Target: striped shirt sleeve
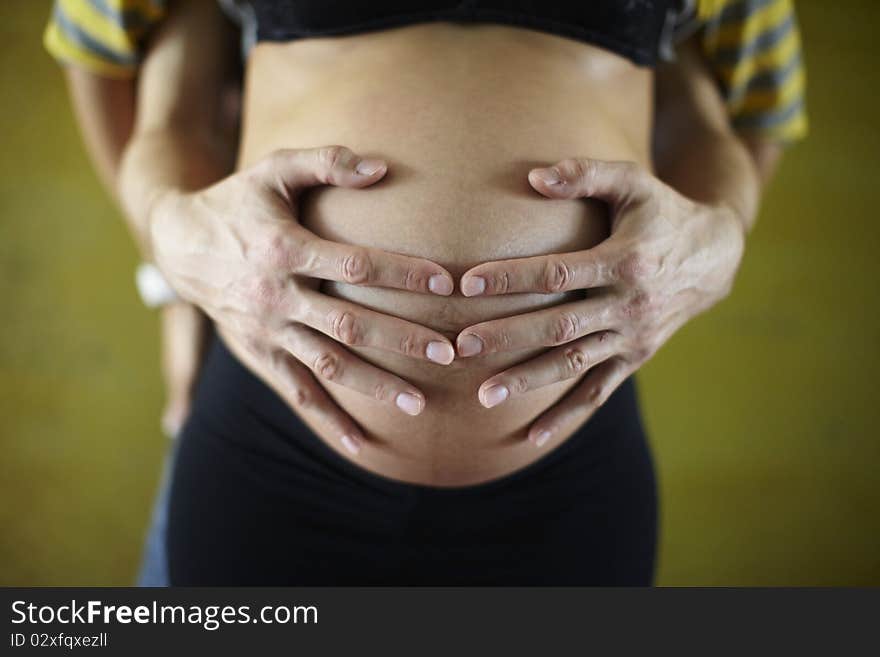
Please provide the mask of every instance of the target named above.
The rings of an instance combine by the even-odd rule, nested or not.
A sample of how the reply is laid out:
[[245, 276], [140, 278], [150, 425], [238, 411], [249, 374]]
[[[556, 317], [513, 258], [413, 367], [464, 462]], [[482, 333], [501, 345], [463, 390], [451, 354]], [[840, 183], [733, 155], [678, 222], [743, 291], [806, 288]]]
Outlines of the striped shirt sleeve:
[[698, 36], [704, 54], [719, 84], [734, 128], [741, 133], [765, 137], [784, 142], [796, 141], [806, 136], [808, 127], [805, 103], [805, 73], [802, 56], [801, 39], [792, 0], [700, 0], [698, 7], [702, 27]]
[[[806, 136], [805, 79], [800, 36], [792, 0], [697, 0], [698, 17], [702, 26], [699, 35], [702, 50], [721, 88], [733, 125], [737, 130], [788, 142]], [[45, 46], [56, 59], [110, 77], [131, 77], [136, 73], [145, 40], [151, 29], [165, 16], [167, 0], [55, 0], [51, 17], [44, 35]]]
[[166, 0], [55, 0], [49, 22], [44, 33], [44, 45], [51, 55], [63, 63], [78, 66], [100, 75], [119, 78], [131, 77], [136, 73], [145, 40], [151, 29], [164, 17], [166, 10]]

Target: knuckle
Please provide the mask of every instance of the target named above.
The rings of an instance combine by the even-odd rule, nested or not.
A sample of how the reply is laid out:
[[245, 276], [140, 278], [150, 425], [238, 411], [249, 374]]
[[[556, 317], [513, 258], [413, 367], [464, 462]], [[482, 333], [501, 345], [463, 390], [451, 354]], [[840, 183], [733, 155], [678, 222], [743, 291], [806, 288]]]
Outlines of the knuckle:
[[346, 147], [338, 145], [329, 145], [319, 149], [317, 155], [318, 162], [325, 171], [330, 171], [340, 164], [345, 161], [350, 152]]
[[520, 374], [511, 377], [507, 380], [506, 384], [511, 392], [514, 394], [522, 394], [527, 392], [530, 388], [527, 376]]
[[553, 258], [546, 261], [542, 274], [541, 287], [543, 292], [552, 293], [561, 292], [567, 289], [571, 282], [573, 277], [572, 271], [565, 261]]
[[636, 321], [641, 321], [648, 320], [656, 316], [659, 312], [663, 303], [661, 295], [653, 292], [643, 292], [635, 293], [624, 306], [624, 313], [627, 318]]
[[273, 314], [274, 310], [281, 304], [281, 290], [278, 284], [271, 279], [263, 277], [259, 277], [252, 280], [246, 293], [246, 297], [252, 313], [260, 318], [264, 318], [269, 315]]
[[606, 403], [609, 398], [616, 388], [616, 384], [614, 384], [610, 382], [604, 382], [600, 387], [600, 391], [596, 403], [597, 407], [600, 407]]
[[588, 386], [585, 392], [585, 402], [588, 408], [597, 408], [602, 405], [604, 394], [604, 386], [599, 382], [595, 382]]
[[270, 372], [281, 378], [288, 378], [288, 373], [285, 367], [284, 357], [285, 358], [284, 352], [272, 350], [265, 358]]
[[400, 338], [399, 347], [400, 354], [401, 353], [408, 356], [420, 356], [422, 355], [420, 347], [421, 343], [416, 336], [411, 333], [406, 333]]
[[507, 351], [511, 349], [513, 344], [513, 338], [508, 328], [501, 326], [492, 331], [482, 331], [479, 335], [484, 344], [484, 348], [486, 352], [497, 351]]
[[404, 283], [405, 289], [412, 291], [419, 291], [427, 288], [425, 277], [416, 269], [412, 267], [406, 268]]
[[579, 321], [575, 314], [568, 312], [563, 312], [557, 316], [550, 326], [550, 333], [549, 338], [552, 344], [556, 345], [566, 343], [572, 340], [577, 336], [579, 327]]
[[333, 381], [340, 377], [342, 369], [341, 359], [334, 352], [320, 352], [313, 361], [312, 368], [314, 372], [326, 380]]
[[495, 272], [490, 278], [491, 291], [497, 294], [506, 294], [510, 289], [510, 276], [507, 271]]
[[625, 314], [629, 319], [636, 320], [642, 319], [647, 315], [649, 304], [648, 294], [640, 293], [635, 295], [625, 304], [624, 309]]
[[291, 251], [286, 236], [282, 234], [275, 234], [268, 240], [264, 249], [263, 259], [266, 265], [272, 269], [279, 269], [284, 270], [289, 269], [291, 262]]
[[373, 396], [377, 401], [390, 402], [394, 396], [394, 389], [385, 382], [377, 382], [373, 387]]
[[559, 163], [559, 167], [566, 175], [569, 179], [578, 180], [586, 180], [590, 178], [594, 168], [591, 161], [578, 158], [568, 158]]
[[632, 250], [618, 262], [616, 274], [618, 278], [623, 282], [630, 285], [639, 285], [653, 278], [659, 272], [660, 264], [657, 258], [648, 255], [638, 250]]
[[327, 319], [330, 331], [333, 338], [342, 343], [350, 346], [354, 346], [360, 344], [363, 338], [361, 324], [357, 317], [351, 312], [346, 310], [344, 311], [334, 309], [330, 311], [329, 315]]
[[570, 376], [575, 376], [587, 370], [589, 366], [589, 356], [581, 349], [575, 348], [571, 348], [566, 350], [564, 354], [565, 358], [565, 365], [566, 373]]
[[367, 283], [371, 280], [372, 265], [365, 249], [355, 249], [346, 255], [343, 259], [340, 265], [341, 274], [344, 281], [350, 284], [359, 285]]
[[295, 407], [299, 409], [306, 409], [312, 407], [312, 396], [309, 390], [302, 386], [296, 386], [292, 391], [292, 401]]

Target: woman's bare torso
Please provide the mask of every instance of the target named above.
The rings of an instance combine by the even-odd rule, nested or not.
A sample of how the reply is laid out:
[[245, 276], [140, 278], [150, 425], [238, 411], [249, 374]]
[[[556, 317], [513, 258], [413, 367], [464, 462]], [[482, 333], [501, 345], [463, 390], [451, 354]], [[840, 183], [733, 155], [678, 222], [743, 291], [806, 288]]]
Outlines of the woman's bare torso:
[[[652, 74], [605, 50], [552, 35], [502, 26], [436, 23], [346, 37], [258, 44], [248, 59], [239, 166], [247, 166], [275, 149], [343, 144], [363, 156], [381, 157], [389, 163], [389, 174], [379, 185], [363, 190], [323, 188], [308, 195], [302, 205], [301, 223], [325, 238], [428, 258], [447, 268], [456, 279], [473, 265], [491, 260], [585, 249], [604, 239], [608, 229], [603, 207], [590, 201], [548, 201], [528, 186], [527, 171], [572, 156], [633, 160], [648, 165]], [[431, 485], [468, 485], [503, 476], [528, 464], [543, 455], [524, 439], [530, 422], [562, 396], [575, 382], [556, 384], [488, 410], [478, 403], [476, 391], [486, 378], [537, 353], [530, 351], [456, 360], [448, 367], [367, 348], [356, 348], [359, 356], [410, 381], [426, 394], [426, 409], [412, 418], [340, 386], [323, 382], [329, 393], [364, 429], [370, 442], [354, 460], [371, 471], [397, 479]], [[457, 289], [451, 297], [325, 283], [325, 292], [437, 329], [453, 339], [461, 329], [481, 321], [526, 312], [562, 302], [564, 296], [524, 295], [465, 299]], [[305, 416], [304, 420], [344, 458], [352, 458]]]

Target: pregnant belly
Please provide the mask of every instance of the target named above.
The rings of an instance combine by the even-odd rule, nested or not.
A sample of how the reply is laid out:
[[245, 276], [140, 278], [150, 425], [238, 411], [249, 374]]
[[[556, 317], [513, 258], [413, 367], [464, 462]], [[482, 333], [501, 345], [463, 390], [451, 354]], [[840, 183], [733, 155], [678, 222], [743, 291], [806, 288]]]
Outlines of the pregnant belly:
[[[250, 67], [248, 114], [243, 137], [244, 165], [275, 148], [344, 144], [362, 155], [386, 159], [390, 169], [385, 179], [373, 187], [356, 191], [329, 187], [315, 190], [301, 198], [301, 223], [324, 238], [428, 258], [447, 268], [456, 280], [470, 267], [486, 261], [586, 249], [604, 239], [608, 230], [605, 207], [589, 200], [564, 201], [544, 199], [527, 184], [528, 170], [572, 155], [645, 160], [641, 150], [632, 146], [632, 135], [589, 102], [589, 88], [560, 95], [560, 89], [541, 89], [554, 82], [541, 75], [522, 87], [523, 64], [507, 79], [492, 65], [481, 71], [455, 71], [455, 62], [435, 71], [435, 56], [399, 68], [392, 83], [373, 75], [345, 76], [345, 84], [323, 84], [320, 93], [303, 94], [283, 103], [255, 104], [256, 89], [278, 90], [268, 73], [275, 64]], [[566, 393], [575, 381], [552, 385], [491, 409], [482, 408], [476, 396], [479, 385], [493, 374], [540, 353], [534, 350], [457, 360], [447, 367], [369, 348], [353, 349], [362, 358], [404, 378], [425, 392], [426, 408], [414, 418], [333, 383], [322, 382], [330, 394], [365, 430], [368, 442], [354, 461], [367, 469], [395, 479], [433, 485], [467, 485], [499, 477], [526, 465], [543, 454], [525, 440], [529, 423]], [[519, 314], [560, 303], [573, 295], [524, 294], [466, 299], [457, 288], [450, 298], [324, 282], [323, 292], [436, 329], [453, 339], [461, 329], [481, 321]], [[347, 57], [346, 61], [365, 61], [365, 71], [376, 71], [368, 51], [360, 57]], [[345, 458], [352, 458], [328, 436], [320, 436]]]
[[[452, 177], [443, 180], [412, 164], [406, 177], [367, 191], [324, 189], [307, 199], [303, 215], [305, 224], [318, 234], [329, 239], [426, 257], [447, 268], [457, 281], [468, 268], [481, 262], [586, 248], [599, 242], [607, 232], [603, 209], [577, 202], [552, 202], [524, 188], [518, 190], [493, 187], [490, 178], [475, 177], [466, 185]], [[368, 348], [356, 348], [359, 356], [410, 381], [426, 394], [426, 409], [417, 417], [406, 416], [334, 384], [326, 385], [334, 397], [369, 433], [378, 449], [362, 450], [367, 459], [382, 457], [381, 471], [396, 477], [434, 483], [458, 484], [491, 478], [536, 455], [525, 439], [527, 424], [568, 390], [570, 383], [550, 386], [511, 403], [487, 410], [478, 403], [477, 389], [484, 380], [515, 363], [540, 353], [533, 350], [456, 360], [447, 367]], [[370, 308], [429, 326], [447, 335], [453, 341], [460, 330], [481, 321], [532, 311], [562, 302], [565, 295], [524, 294], [466, 299], [457, 288], [450, 298], [324, 282], [323, 291]], [[528, 167], [513, 164], [505, 177], [512, 182], [524, 182]], [[392, 166], [401, 160], [388, 154]]]

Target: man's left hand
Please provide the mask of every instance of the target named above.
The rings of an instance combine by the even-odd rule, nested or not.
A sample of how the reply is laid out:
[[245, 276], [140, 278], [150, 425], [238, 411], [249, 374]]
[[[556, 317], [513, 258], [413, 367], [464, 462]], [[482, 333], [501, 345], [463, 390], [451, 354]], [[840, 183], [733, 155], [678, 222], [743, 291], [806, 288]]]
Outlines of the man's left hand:
[[553, 347], [539, 356], [510, 368], [486, 380], [478, 390], [479, 401], [489, 408], [544, 386], [577, 377], [583, 379], [562, 399], [533, 422], [527, 437], [539, 448], [559, 434], [562, 427], [586, 421], [628, 376], [651, 358], [679, 327], [729, 293], [744, 250], [745, 224], [732, 207], [699, 203], [688, 199], [635, 163], [569, 158], [549, 168], [533, 169], [528, 182], [541, 194], [551, 199], [593, 198], [606, 202], [610, 211], [611, 235], [595, 247], [577, 252], [488, 262], [472, 268], [462, 276], [460, 284], [464, 296], [587, 290], [586, 298], [526, 314], [480, 323], [464, 329], [457, 337], [457, 355], [464, 357], [539, 347]]

